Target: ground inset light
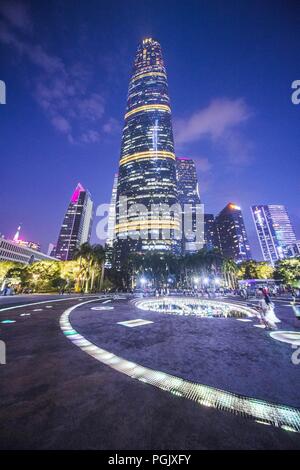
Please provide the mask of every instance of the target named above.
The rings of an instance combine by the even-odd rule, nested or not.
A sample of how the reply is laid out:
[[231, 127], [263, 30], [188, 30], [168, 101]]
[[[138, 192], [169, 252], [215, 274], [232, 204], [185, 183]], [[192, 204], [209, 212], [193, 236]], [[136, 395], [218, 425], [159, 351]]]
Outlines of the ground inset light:
[[207, 406], [226, 411], [251, 419], [264, 424], [269, 424], [290, 431], [300, 432], [300, 410], [289, 406], [273, 403], [229, 392], [209, 386], [189, 381], [173, 375], [160, 371], [151, 369], [125, 359], [99, 347], [74, 330], [70, 322], [69, 317], [73, 310], [81, 306], [96, 301], [92, 300], [80, 304], [67, 309], [62, 315], [60, 319], [60, 326], [63, 332], [70, 341], [92, 357], [115, 370], [124, 374], [132, 378], [153, 386], [177, 396], [189, 399], [194, 401], [201, 405]]

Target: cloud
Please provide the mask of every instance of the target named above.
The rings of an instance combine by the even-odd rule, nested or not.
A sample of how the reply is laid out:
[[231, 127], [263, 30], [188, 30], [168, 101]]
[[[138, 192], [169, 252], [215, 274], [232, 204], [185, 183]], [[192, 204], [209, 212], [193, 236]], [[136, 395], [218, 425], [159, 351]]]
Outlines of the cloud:
[[4, 1], [2, 0], [0, 7], [0, 13], [12, 26], [16, 28], [27, 32], [32, 31], [33, 25], [30, 17], [28, 5], [23, 2], [16, 0], [8, 0]]
[[209, 137], [213, 139], [218, 139], [222, 137], [226, 131], [248, 120], [251, 114], [244, 100], [242, 99], [231, 100], [226, 98], [221, 99], [214, 99], [207, 107], [196, 112], [186, 119], [182, 119], [175, 121], [175, 129], [176, 143], [181, 144], [193, 142], [205, 137]]
[[107, 134], [114, 134], [114, 133], [119, 131], [121, 127], [119, 121], [113, 118], [109, 118], [108, 120], [102, 127], [103, 132]]
[[206, 173], [210, 171], [212, 169], [212, 165], [208, 158], [204, 157], [192, 157], [195, 162], [196, 168], [198, 170], [202, 173]]
[[[16, 10], [7, 7], [0, 10], [6, 21], [0, 22], [0, 42], [12, 47], [18, 54], [36, 68], [36, 74], [32, 74], [31, 84], [33, 97], [41, 108], [52, 125], [57, 131], [66, 136], [70, 143], [94, 143], [100, 140], [100, 129], [104, 134], [111, 132], [114, 122], [112, 118], [105, 123], [101, 123], [105, 110], [104, 98], [100, 93], [90, 89], [91, 74], [86, 64], [80, 63], [66, 64], [59, 56], [50, 54], [41, 46], [32, 42], [31, 37], [25, 39], [16, 31], [12, 29], [13, 17], [20, 28], [22, 24], [26, 25], [29, 21], [25, 10], [17, 5]], [[19, 12], [14, 18], [13, 11]], [[18, 5], [18, 2], [11, 2]]]
[[88, 131], [83, 133], [81, 136], [81, 141], [85, 143], [95, 143], [99, 141], [101, 137], [99, 132], [98, 132], [94, 130], [88, 130]]
[[51, 121], [55, 128], [61, 132], [67, 134], [71, 131], [71, 126], [69, 122], [62, 116], [57, 115], [53, 117]]
[[[253, 160], [253, 144], [247, 139], [243, 133], [243, 125], [253, 116], [253, 112], [242, 98], [234, 99], [221, 98], [212, 100], [208, 106], [195, 112], [185, 119], [181, 119], [175, 120], [174, 125], [175, 143], [181, 149], [187, 146], [191, 146], [197, 142], [206, 140], [211, 143], [218, 154], [222, 153], [222, 159], [227, 158], [228, 168], [239, 168], [247, 165]], [[205, 172], [205, 166], [210, 165], [210, 169], [212, 165], [207, 159], [203, 161], [199, 161], [198, 165], [203, 167]]]

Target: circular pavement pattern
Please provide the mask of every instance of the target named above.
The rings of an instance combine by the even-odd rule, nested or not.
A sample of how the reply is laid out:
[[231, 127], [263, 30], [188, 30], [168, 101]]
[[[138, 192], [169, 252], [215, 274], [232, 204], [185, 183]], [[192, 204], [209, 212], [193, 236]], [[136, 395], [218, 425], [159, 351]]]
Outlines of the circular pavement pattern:
[[[286, 430], [300, 432], [300, 409], [278, 404], [232, 392], [193, 381], [156, 369], [147, 367], [139, 362], [143, 362], [143, 357], [137, 362], [126, 359], [110, 350], [104, 349], [77, 331], [70, 322], [70, 315], [75, 309], [83, 306], [88, 303], [98, 301], [94, 300], [82, 303], [66, 310], [61, 317], [60, 325], [66, 337], [88, 354], [109, 367], [132, 378], [151, 385], [178, 396], [192, 400], [201, 405], [208, 406], [241, 415], [255, 420], [260, 423], [269, 424]], [[118, 340], [118, 331], [122, 337], [121, 329], [115, 332], [114, 341]], [[234, 319], [221, 319], [218, 321], [234, 322]], [[136, 308], [130, 304], [127, 314]], [[250, 324], [239, 323], [243, 328]], [[237, 325], [238, 321], [230, 325]], [[109, 314], [116, 315], [115, 311]], [[103, 312], [104, 316], [110, 313]], [[85, 316], [85, 322], [89, 320]], [[101, 331], [104, 331], [102, 323]], [[126, 349], [122, 351], [126, 354]], [[197, 321], [206, 321], [197, 319]]]
[[300, 345], [300, 332], [294, 331], [275, 331], [270, 333], [270, 336], [274, 339], [281, 342], [288, 343], [292, 345]]

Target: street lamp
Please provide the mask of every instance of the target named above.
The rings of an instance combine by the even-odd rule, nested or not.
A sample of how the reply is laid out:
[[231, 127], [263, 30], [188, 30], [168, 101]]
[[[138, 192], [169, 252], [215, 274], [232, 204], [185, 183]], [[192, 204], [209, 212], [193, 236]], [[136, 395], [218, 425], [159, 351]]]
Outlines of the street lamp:
[[208, 277], [204, 277], [203, 280], [203, 284], [206, 285], [210, 282], [209, 281]]

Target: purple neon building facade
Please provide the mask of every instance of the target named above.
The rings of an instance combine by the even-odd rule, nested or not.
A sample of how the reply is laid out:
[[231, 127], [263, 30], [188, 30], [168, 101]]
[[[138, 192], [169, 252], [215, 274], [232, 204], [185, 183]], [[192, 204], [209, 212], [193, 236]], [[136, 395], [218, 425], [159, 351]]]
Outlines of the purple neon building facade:
[[62, 260], [72, 260], [77, 249], [82, 244], [90, 240], [93, 216], [93, 203], [89, 192], [79, 183], [78, 184], [73, 193], [61, 226], [55, 253], [56, 258]]

